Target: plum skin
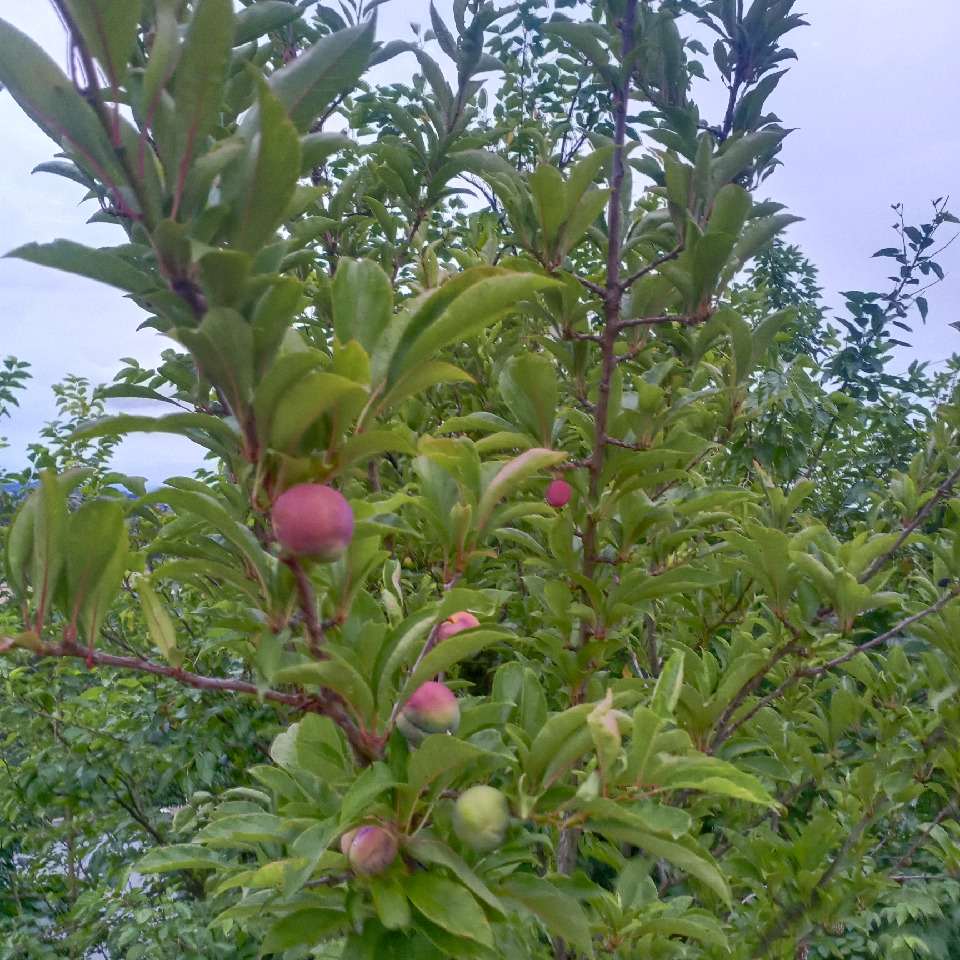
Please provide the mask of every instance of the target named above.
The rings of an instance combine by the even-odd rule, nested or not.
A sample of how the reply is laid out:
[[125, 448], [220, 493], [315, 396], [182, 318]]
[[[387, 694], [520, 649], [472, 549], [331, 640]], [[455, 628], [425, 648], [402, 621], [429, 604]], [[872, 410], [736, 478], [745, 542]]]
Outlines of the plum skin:
[[565, 506], [571, 499], [572, 491], [570, 484], [563, 480], [554, 480], [547, 486], [545, 494], [545, 499], [548, 504], [553, 507], [558, 508]]
[[436, 635], [437, 641], [442, 641], [464, 630], [474, 628], [480, 626], [480, 622], [473, 614], [466, 611], [459, 611], [453, 614], [439, 625]]
[[363, 876], [370, 876], [383, 873], [396, 858], [398, 851], [398, 844], [394, 835], [384, 828], [372, 825], [366, 825], [347, 832], [341, 839], [341, 850], [347, 857], [351, 867], [356, 874]]
[[289, 556], [307, 558], [322, 562], [337, 560], [347, 549], [354, 533], [354, 516], [349, 504], [339, 492], [328, 486], [314, 483], [304, 483], [290, 488], [277, 498], [272, 509], [273, 533], [283, 552]]
[[444, 685], [436, 681], [428, 681], [418, 688], [405, 703], [397, 718], [397, 727], [410, 742], [419, 743], [429, 735], [455, 732], [460, 722], [460, 711], [456, 696]]

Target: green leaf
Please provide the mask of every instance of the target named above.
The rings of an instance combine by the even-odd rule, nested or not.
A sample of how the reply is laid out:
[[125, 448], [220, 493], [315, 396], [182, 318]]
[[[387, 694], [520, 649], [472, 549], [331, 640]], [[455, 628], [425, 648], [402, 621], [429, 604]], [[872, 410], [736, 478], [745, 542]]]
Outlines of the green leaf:
[[378, 404], [375, 411], [378, 416], [388, 412], [409, 397], [420, 394], [429, 387], [442, 383], [459, 382], [474, 382], [472, 377], [455, 365], [442, 361], [429, 361], [420, 363], [401, 376]]
[[589, 921], [585, 912], [578, 902], [545, 879], [528, 874], [517, 873], [502, 880], [499, 891], [502, 896], [515, 900], [542, 920], [551, 936], [560, 937], [587, 957], [593, 957], [594, 953]]
[[36, 518], [37, 496], [33, 493], [20, 506], [14, 514], [7, 532], [3, 553], [6, 582], [16, 597], [22, 600], [26, 598], [30, 581]]
[[428, 359], [447, 346], [465, 341], [515, 309], [519, 300], [532, 298], [537, 291], [556, 285], [558, 281], [536, 274], [516, 273], [493, 267], [475, 267], [444, 283], [439, 290], [422, 300], [416, 301], [395, 319], [392, 327], [398, 338], [390, 363], [388, 379], [393, 383], [403, 372]]
[[32, 242], [10, 251], [7, 256], [72, 273], [110, 285], [134, 294], [144, 295], [158, 287], [157, 281], [112, 252], [110, 248], [96, 249], [65, 239], [59, 239], [43, 244]]
[[683, 684], [684, 660], [682, 651], [675, 651], [663, 666], [661, 673], [657, 680], [650, 707], [655, 714], [665, 720], [671, 718], [678, 702]]
[[361, 773], [344, 794], [340, 807], [339, 818], [341, 826], [350, 825], [367, 813], [374, 802], [386, 792], [400, 785], [393, 775], [391, 769], [383, 763], [376, 762]]
[[283, 106], [264, 81], [259, 80], [258, 129], [241, 161], [224, 171], [222, 191], [231, 211], [227, 224], [228, 236], [233, 247], [255, 254], [272, 238], [283, 220], [296, 187], [301, 165], [300, 144], [296, 129], [287, 117]]
[[547, 22], [543, 28], [545, 33], [555, 35], [561, 38], [583, 57], [586, 62], [599, 69], [602, 74], [609, 64], [609, 56], [601, 41], [607, 39], [606, 34], [601, 25], [588, 22], [581, 23], [565, 22]]
[[34, 519], [34, 530], [30, 581], [33, 589], [33, 606], [36, 624], [43, 624], [52, 603], [65, 557], [67, 541], [68, 512], [65, 494], [54, 475], [47, 470], [41, 473], [36, 496], [36, 505], [33, 511]]
[[401, 702], [421, 685], [460, 662], [472, 657], [481, 650], [500, 642], [516, 642], [516, 635], [506, 630], [480, 627], [466, 630], [442, 641], [427, 653], [403, 686], [400, 696]]
[[225, 863], [216, 852], [196, 844], [176, 844], [151, 850], [135, 864], [134, 870], [141, 873], [162, 873], [177, 870], [218, 869], [224, 867]]
[[218, 121], [223, 89], [229, 76], [234, 24], [231, 0], [197, 0], [176, 68], [168, 88], [175, 105], [175, 156], [162, 158], [171, 187], [175, 183], [173, 194], [176, 207], [182, 195], [186, 176], [192, 162], [207, 146], [207, 138]]
[[584, 745], [580, 755], [591, 747], [592, 741], [586, 727], [588, 714], [594, 709], [594, 704], [582, 704], [549, 717], [532, 742], [525, 770], [530, 779], [532, 785], [539, 785], [549, 766], [557, 767], [560, 762], [572, 763], [576, 756], [568, 759], [566, 755], [570, 750], [570, 746], [575, 734], [585, 732]]
[[263, 941], [262, 954], [278, 953], [303, 944], [312, 946], [342, 930], [348, 924], [348, 918], [345, 912], [330, 908], [315, 907], [296, 910], [285, 916], [273, 925]]
[[239, 11], [235, 16], [233, 46], [240, 46], [289, 24], [302, 17], [302, 9], [283, 0], [258, 0], [258, 2]]
[[128, 60], [133, 51], [142, 7], [142, 0], [64, 0], [87, 48], [101, 66], [111, 86], [118, 92], [126, 77]]
[[125, 179], [108, 134], [91, 105], [84, 99], [51, 58], [30, 38], [5, 21], [0, 20], [0, 84], [6, 88], [21, 107], [46, 134], [65, 149], [70, 148], [72, 158], [107, 184], [114, 188], [124, 185]]
[[718, 947], [725, 952], [728, 950], [728, 942], [719, 926], [712, 917], [697, 915], [695, 919], [686, 919], [679, 917], [660, 917], [642, 920], [639, 925], [639, 935], [652, 934], [659, 937], [684, 937], [701, 941]]
[[177, 647], [175, 627], [171, 618], [145, 579], [140, 579], [137, 586], [141, 609], [147, 624], [148, 632], [152, 641], [169, 663], [178, 669], [182, 663], [182, 653]]
[[775, 806], [775, 801], [756, 778], [739, 770], [731, 764], [717, 758], [703, 756], [677, 757], [659, 755], [647, 771], [649, 781], [672, 789], [677, 788], [693, 789], [720, 794], [768, 806]]
[[467, 890], [462, 886], [433, 873], [417, 873], [404, 880], [404, 891], [414, 907], [428, 919], [454, 936], [468, 938], [489, 947], [493, 947], [493, 938], [489, 923], [480, 907]]
[[[230, 845], [242, 849], [255, 842], [277, 840], [286, 825], [282, 817], [266, 812], [219, 816], [197, 833], [198, 840], [205, 843], [212, 840], [223, 841], [231, 841]], [[216, 845], [218, 848], [229, 845], [222, 843]]]
[[301, 132], [306, 132], [339, 94], [352, 88], [365, 69], [372, 50], [374, 35], [374, 22], [370, 20], [361, 25], [338, 31], [317, 41], [305, 51], [270, 76], [268, 83], [278, 100], [282, 103], [295, 127]]
[[333, 131], [320, 131], [315, 133], [311, 133], [300, 137], [301, 157], [301, 176], [307, 175], [310, 171], [319, 166], [333, 153], [357, 148], [357, 143], [345, 134]]
[[386, 452], [402, 453], [414, 457], [417, 451], [411, 440], [397, 429], [394, 430], [375, 430], [363, 432], [352, 437], [339, 447], [335, 456], [335, 462], [338, 470], [342, 470], [351, 463]]
[[67, 618], [78, 625], [85, 642], [92, 642], [121, 588], [128, 546], [127, 530], [124, 521], [124, 509], [118, 501], [92, 500], [82, 504], [69, 519], [66, 552]]
[[638, 846], [650, 856], [660, 857], [701, 881], [716, 893], [728, 906], [731, 902], [730, 893], [726, 881], [710, 855], [689, 838], [671, 840], [633, 828], [618, 822], [593, 820], [588, 823], [591, 829], [617, 842], [628, 842]]
[[406, 928], [410, 925], [411, 913], [409, 902], [404, 891], [404, 885], [394, 878], [384, 879], [374, 876], [371, 881], [371, 893], [378, 917], [383, 925], [389, 930], [401, 930]]
[[179, 338], [193, 355], [200, 375], [207, 378], [222, 391], [236, 417], [242, 421], [251, 403], [254, 380], [253, 331], [242, 315], [229, 307], [214, 307], [207, 311], [198, 330], [183, 329], [179, 333]]
[[442, 51], [456, 63], [459, 63], [459, 51], [455, 40], [449, 29], [444, 22], [437, 11], [433, 1], [431, 0], [429, 11], [433, 30]]
[[[370, 357], [374, 356], [377, 343], [393, 317], [393, 290], [390, 279], [380, 266], [372, 260], [354, 260], [343, 258], [338, 261], [336, 274], [331, 288], [334, 331], [342, 345], [356, 339]], [[379, 374], [372, 368], [371, 377], [376, 380]]]
[[281, 353], [269, 366], [266, 373], [255, 387], [253, 406], [258, 434], [261, 440], [265, 440], [275, 415], [276, 407], [286, 392], [296, 385], [309, 373], [313, 372], [323, 362], [323, 355], [317, 350], [304, 350], [290, 353]]
[[143, 78], [141, 111], [143, 115], [138, 117], [141, 126], [148, 125], [152, 121], [161, 94], [171, 79], [176, 66], [180, 50], [180, 42], [175, 4], [177, 0], [163, 0], [157, 4], [154, 26], [154, 39]]
[[[350, 409], [363, 403], [368, 391], [360, 384], [339, 375], [328, 373], [316, 373], [310, 376], [299, 379], [285, 392], [274, 410], [269, 427], [269, 445], [280, 452], [300, 453], [305, 434], [326, 412], [334, 408]], [[340, 417], [339, 422], [340, 429], [347, 430], [352, 426], [352, 418]]]
[[412, 756], [408, 766], [408, 781], [403, 791], [408, 807], [412, 807], [419, 799], [424, 790], [440, 777], [444, 777], [475, 762], [496, 757], [483, 748], [448, 735], [438, 734], [426, 737]]
[[535, 448], [525, 451], [502, 467], [493, 478], [485, 490], [477, 506], [478, 529], [482, 530], [498, 502], [517, 490], [525, 481], [544, 470], [563, 462], [566, 458], [566, 453], [556, 452], [541, 448]]
[[182, 413], [156, 417], [127, 415], [123, 414], [92, 421], [79, 427], [70, 435], [70, 439], [91, 439], [102, 436], [112, 436], [135, 432], [157, 432], [177, 434], [220, 453], [228, 455], [236, 450], [240, 439], [228, 424], [213, 415], [193, 413]]
[[554, 422], [559, 405], [559, 387], [555, 365], [549, 357], [543, 354], [524, 353], [511, 359], [503, 368], [499, 381], [500, 390], [505, 402], [521, 428], [536, 439], [546, 448], [552, 447]]
[[262, 586], [271, 581], [267, 557], [252, 530], [230, 515], [222, 505], [212, 497], [191, 491], [167, 488], [162, 488], [140, 499], [142, 504], [165, 503], [178, 511], [193, 514], [207, 523], [237, 549], [249, 563], [250, 567]]
[[416, 860], [445, 867], [449, 870], [480, 900], [492, 909], [504, 916], [505, 910], [501, 901], [465, 862], [448, 845], [432, 839], [415, 839], [406, 844], [406, 851]]
[[311, 661], [281, 669], [273, 677], [273, 682], [284, 683], [294, 683], [299, 685], [314, 684], [333, 690], [340, 694], [359, 719], [366, 724], [372, 720], [374, 709], [373, 697], [367, 682], [360, 672], [332, 649], [326, 649], [330, 659], [319, 661]]

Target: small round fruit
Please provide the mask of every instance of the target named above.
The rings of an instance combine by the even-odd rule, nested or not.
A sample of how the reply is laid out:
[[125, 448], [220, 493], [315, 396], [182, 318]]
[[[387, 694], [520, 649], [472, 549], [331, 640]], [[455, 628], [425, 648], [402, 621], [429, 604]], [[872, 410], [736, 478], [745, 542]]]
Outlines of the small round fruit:
[[[398, 844], [394, 835], [382, 827], [367, 825], [357, 829], [348, 846], [346, 855], [354, 872], [362, 876], [376, 875], [385, 871], [396, 858], [398, 851]], [[343, 841], [354, 831], [349, 831], [340, 842], [342, 847]]]
[[472, 614], [466, 611], [458, 611], [441, 623], [437, 630], [436, 637], [438, 641], [442, 641], [464, 630], [478, 627], [480, 624], [479, 620]]
[[545, 493], [545, 501], [552, 507], [559, 508], [564, 506], [571, 500], [572, 490], [570, 484], [563, 480], [554, 480], [548, 486]]
[[328, 486], [310, 483], [293, 486], [279, 496], [273, 506], [272, 515], [274, 536], [285, 554], [296, 557], [304, 557], [323, 562], [330, 562], [340, 557], [348, 547], [354, 531], [354, 516], [349, 504], [339, 492]]
[[340, 847], [341, 851], [344, 856], [349, 856], [349, 850], [351, 845], [359, 832], [361, 828], [357, 827], [350, 830], [343, 834], [340, 839]]
[[461, 794], [454, 807], [452, 820], [454, 832], [461, 842], [479, 851], [490, 851], [499, 847], [510, 822], [510, 811], [507, 799], [498, 789], [485, 785], [478, 785], [468, 789]]
[[459, 704], [455, 695], [444, 685], [436, 681], [428, 681], [418, 688], [406, 702], [397, 718], [397, 727], [408, 740], [414, 743], [419, 743], [429, 735], [455, 732], [459, 726], [460, 720]]

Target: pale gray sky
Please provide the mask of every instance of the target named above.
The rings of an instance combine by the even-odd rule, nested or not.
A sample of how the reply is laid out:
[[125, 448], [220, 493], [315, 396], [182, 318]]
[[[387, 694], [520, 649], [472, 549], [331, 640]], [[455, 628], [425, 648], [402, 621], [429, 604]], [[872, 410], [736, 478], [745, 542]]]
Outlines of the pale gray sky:
[[[770, 195], [807, 219], [788, 234], [819, 267], [828, 302], [842, 289], [884, 289], [890, 261], [869, 260], [871, 252], [893, 243], [891, 203], [902, 201], [912, 222], [927, 218], [933, 197], [952, 195], [954, 212], [960, 215], [960, 62], [955, 49], [960, 30], [960, 1], [950, 0], [801, 0], [795, 9], [806, 14], [811, 26], [796, 31], [788, 40], [799, 56], [769, 103], [787, 126], [796, 128], [783, 151], [784, 166], [764, 184]], [[150, 331], [135, 331], [144, 314], [114, 290], [95, 283], [14, 260], [0, 259], [0, 357], [13, 354], [32, 363], [34, 378], [13, 420], [0, 420], [0, 431], [13, 445], [0, 453], [0, 468], [20, 468], [25, 447], [56, 412], [49, 386], [72, 372], [98, 382], [111, 380], [123, 355], [151, 366], [167, 342]], [[0, 93], [0, 253], [27, 242], [69, 237], [95, 246], [122, 242], [116, 230], [84, 222], [95, 211], [90, 203], [79, 206], [80, 187], [48, 174], [29, 175], [34, 166], [51, 157], [55, 146], [24, 118], [8, 94]], [[930, 319], [914, 336], [915, 349], [902, 355], [904, 369], [912, 357], [939, 361], [960, 348], [960, 334], [947, 325], [960, 317], [960, 241], [942, 257], [947, 280], [929, 294]], [[190, 471], [200, 460], [193, 445], [152, 435], [126, 441], [116, 459], [116, 468], [156, 479]], [[41, 0], [0, 0], [0, 16], [37, 38], [62, 60], [64, 51], [61, 28], [49, 5]], [[428, 23], [428, 0], [395, 0], [380, 7], [380, 38], [408, 37], [410, 20]], [[437, 7], [448, 12], [451, 0], [440, 0]]]

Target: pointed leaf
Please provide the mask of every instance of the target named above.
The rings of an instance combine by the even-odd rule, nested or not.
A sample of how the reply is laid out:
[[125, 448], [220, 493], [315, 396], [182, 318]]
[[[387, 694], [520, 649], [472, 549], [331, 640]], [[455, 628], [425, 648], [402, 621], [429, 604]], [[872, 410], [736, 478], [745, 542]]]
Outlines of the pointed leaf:
[[125, 181], [121, 167], [113, 150], [108, 132], [103, 128], [95, 111], [51, 58], [30, 38], [5, 21], [0, 20], [0, 84], [8, 90], [20, 106], [44, 132], [65, 149], [69, 147], [88, 170], [109, 185], [120, 187]]
[[81, 505], [69, 519], [66, 558], [67, 608], [64, 613], [69, 620], [78, 624], [85, 641], [91, 642], [120, 590], [125, 569], [128, 541], [123, 508], [118, 501], [92, 500]]
[[528, 874], [515, 873], [501, 882], [500, 893], [518, 902], [542, 920], [551, 936], [560, 937], [587, 957], [593, 957], [594, 953], [589, 921], [585, 912], [578, 902], [545, 879]]
[[293, 60], [273, 73], [268, 82], [277, 99], [282, 103], [295, 127], [301, 132], [306, 132], [339, 94], [353, 87], [365, 69], [372, 50], [374, 34], [374, 24], [372, 20], [361, 25], [336, 32], [319, 40]]
[[32, 242], [17, 248], [5, 255], [79, 275], [113, 286], [134, 294], [145, 294], [158, 287], [157, 281], [112, 252], [108, 248], [96, 249], [65, 239], [59, 239], [43, 244]]
[[141, 579], [138, 584], [138, 595], [150, 638], [168, 662], [177, 669], [182, 665], [182, 654], [177, 647], [175, 629], [171, 618], [145, 579]]

